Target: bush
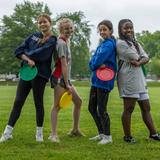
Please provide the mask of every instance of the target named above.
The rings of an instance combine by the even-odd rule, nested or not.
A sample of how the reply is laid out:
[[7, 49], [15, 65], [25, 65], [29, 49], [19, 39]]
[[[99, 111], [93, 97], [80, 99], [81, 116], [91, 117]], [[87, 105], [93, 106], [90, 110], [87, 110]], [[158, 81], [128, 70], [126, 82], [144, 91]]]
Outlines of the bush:
[[155, 58], [152, 58], [151, 63], [149, 65], [151, 75], [152, 74], [154, 74], [158, 77], [160, 77], [160, 59], [157, 58], [157, 57], [153, 57]]

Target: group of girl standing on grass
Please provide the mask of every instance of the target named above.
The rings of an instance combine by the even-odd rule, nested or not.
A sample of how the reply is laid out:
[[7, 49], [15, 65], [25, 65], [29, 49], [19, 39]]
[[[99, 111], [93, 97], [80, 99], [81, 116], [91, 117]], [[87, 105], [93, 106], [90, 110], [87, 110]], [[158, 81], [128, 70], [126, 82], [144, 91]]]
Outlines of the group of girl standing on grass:
[[[51, 77], [51, 84], [54, 89], [54, 102], [53, 107], [51, 113], [51, 135], [47, 138], [53, 142], [58, 142], [60, 141], [58, 137], [56, 129], [58, 113], [60, 109], [59, 104], [59, 100], [63, 93], [67, 90], [72, 94], [72, 100], [74, 104], [73, 117], [73, 129], [67, 134], [70, 136], [83, 136], [83, 133], [79, 129], [79, 122], [80, 112], [82, 101], [75, 88], [70, 82], [71, 61], [70, 42], [70, 38], [74, 30], [73, 22], [69, 19], [65, 18], [59, 21], [58, 24], [59, 37], [57, 39], [53, 34], [51, 28], [52, 25], [50, 16], [46, 14], [41, 14], [43, 15], [38, 16], [37, 21], [39, 32], [37, 32], [28, 37], [16, 50], [15, 53], [16, 57], [22, 60], [22, 66], [27, 63], [30, 67], [37, 66], [38, 73], [34, 79], [27, 81], [20, 78], [17, 89], [16, 97], [14, 103], [13, 108], [10, 115], [9, 120], [1, 137], [0, 142], [3, 142], [13, 138], [12, 133], [14, 126], [20, 115], [21, 110], [28, 95], [32, 88], [36, 112], [36, 141], [41, 142], [43, 141], [43, 131], [44, 111], [43, 96], [46, 84], [50, 77]], [[52, 57], [54, 57], [55, 64], [55, 68], [52, 74], [52, 77], [51, 74], [51, 65]]]
[[[122, 19], [119, 23], [118, 32], [119, 30], [119, 39], [116, 41], [112, 34], [113, 34], [113, 26], [110, 20], [103, 20], [98, 25], [98, 30], [102, 40], [92, 57], [89, 63], [89, 67], [92, 73], [92, 83], [90, 91], [89, 102], [88, 108], [94, 120], [98, 130], [98, 135], [94, 137], [89, 138], [89, 140], [99, 141], [98, 144], [106, 144], [112, 142], [112, 137], [110, 131], [110, 118], [107, 109], [107, 104], [110, 92], [113, 88], [116, 75], [117, 75], [118, 88], [120, 96], [123, 98], [124, 108], [122, 115], [122, 123], [124, 131], [124, 142], [135, 143], [135, 139], [132, 137], [130, 129], [131, 123], [131, 115], [134, 109], [136, 102], [139, 104], [144, 122], [149, 130], [149, 138], [160, 141], [160, 136], [155, 130], [150, 111], [150, 106], [148, 93], [144, 75], [142, 71], [141, 65], [145, 64], [150, 60], [141, 46], [136, 40], [134, 36], [133, 24], [131, 20], [127, 19]], [[70, 136], [85, 136], [80, 130], [79, 125], [80, 112], [82, 101], [75, 88], [70, 82], [71, 62], [70, 38], [74, 31], [74, 24], [70, 19], [65, 18], [58, 21], [58, 25], [59, 37], [57, 38], [52, 34], [51, 25], [51, 18], [46, 14], [42, 14], [37, 19], [38, 27], [40, 31], [35, 33], [30, 36], [16, 49], [15, 53], [16, 57], [22, 60], [21, 66], [27, 63], [31, 67], [36, 66], [38, 70], [38, 74], [34, 79], [27, 81], [20, 79], [18, 84], [16, 96], [11, 114], [10, 115], [9, 120], [1, 137], [0, 142], [3, 142], [13, 138], [12, 133], [14, 126], [20, 115], [24, 103], [31, 89], [32, 89], [35, 104], [36, 114], [36, 141], [43, 142], [43, 127], [44, 113], [43, 96], [46, 84], [51, 75], [51, 87], [54, 88], [54, 102], [51, 114], [51, 133], [48, 139], [53, 142], [60, 142], [57, 132], [57, 126], [58, 114], [60, 110], [59, 102], [61, 97], [66, 90], [72, 95], [72, 100], [74, 104], [73, 115], [73, 125], [72, 130], [67, 134]], [[97, 70], [105, 68], [107, 67], [113, 72], [113, 77], [108, 80], [99, 79], [97, 75]], [[55, 67], [51, 74], [51, 64], [52, 56], [54, 57]], [[118, 68], [117, 65], [117, 60], [118, 58]]]

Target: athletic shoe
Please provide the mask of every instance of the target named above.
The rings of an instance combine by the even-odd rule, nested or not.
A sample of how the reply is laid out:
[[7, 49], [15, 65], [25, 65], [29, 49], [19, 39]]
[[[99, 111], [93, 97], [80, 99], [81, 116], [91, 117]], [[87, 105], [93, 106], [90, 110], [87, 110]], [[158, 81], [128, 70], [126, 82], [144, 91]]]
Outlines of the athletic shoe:
[[124, 138], [123, 138], [125, 142], [130, 143], [136, 143], [136, 140], [131, 136], [124, 136]]
[[97, 143], [99, 144], [103, 144], [101, 145], [105, 144], [112, 143], [112, 136], [111, 135], [107, 136], [109, 135], [103, 135], [103, 137], [101, 141], [99, 142]]
[[97, 141], [102, 140], [102, 139], [104, 135], [105, 134], [99, 134], [99, 135], [89, 138], [90, 141]]
[[49, 136], [48, 138], [51, 142], [58, 143], [60, 142], [60, 140], [58, 136]]
[[13, 139], [13, 136], [10, 134], [2, 134], [1, 138], [0, 139], [0, 143]]
[[150, 135], [149, 138], [149, 139], [154, 140], [160, 141], [160, 134], [157, 133], [157, 134]]
[[36, 141], [39, 142], [43, 142], [43, 134], [38, 134], [40, 133], [36, 134]]
[[79, 130], [75, 130], [77, 131], [71, 130], [68, 134], [68, 136], [73, 137], [79, 137], [86, 136]]

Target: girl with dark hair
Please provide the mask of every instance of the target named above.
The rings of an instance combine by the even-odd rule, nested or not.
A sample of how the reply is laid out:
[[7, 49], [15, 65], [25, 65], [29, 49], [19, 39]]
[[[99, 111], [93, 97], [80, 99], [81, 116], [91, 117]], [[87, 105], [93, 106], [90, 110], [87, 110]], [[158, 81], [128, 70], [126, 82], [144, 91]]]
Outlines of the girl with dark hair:
[[152, 119], [150, 112], [150, 105], [148, 92], [145, 77], [142, 70], [141, 65], [148, 63], [149, 59], [147, 55], [140, 44], [136, 41], [134, 34], [133, 24], [131, 20], [127, 19], [121, 19], [118, 26], [119, 38], [117, 41], [117, 53], [119, 69], [118, 68], [117, 78], [118, 86], [120, 97], [122, 97], [123, 98], [124, 110], [122, 114], [122, 123], [125, 136], [124, 137], [124, 141], [131, 143], [135, 143], [135, 139], [132, 137], [130, 129], [131, 127], [131, 115], [134, 109], [136, 103], [137, 101], [140, 107], [143, 120], [147, 127], [150, 133], [149, 138], [155, 140], [160, 140], [160, 135], [156, 132]]
[[[110, 118], [108, 113], [107, 112], [107, 104], [109, 96], [110, 91], [113, 89], [116, 70], [116, 44], [115, 40], [112, 35], [113, 31], [113, 27], [111, 22], [108, 20], [104, 20], [98, 24], [98, 29], [99, 33], [103, 40], [102, 41], [97, 48], [89, 63], [89, 67], [92, 72], [92, 83], [90, 93], [89, 103], [88, 108], [94, 120], [98, 130], [98, 135], [89, 139], [89, 140], [98, 141], [100, 142], [97, 144], [104, 144], [111, 143], [112, 141], [112, 137], [110, 133]], [[103, 80], [98, 78], [96, 73], [99, 68], [104, 68], [102, 67], [107, 67], [111, 69], [114, 74], [113, 78], [109, 80]]]
[[27, 81], [24, 80], [20, 78], [17, 89], [16, 97], [14, 103], [12, 111], [9, 118], [8, 125], [6, 126], [4, 131], [0, 139], [0, 143], [6, 141], [10, 139], [12, 139], [12, 131], [21, 113], [22, 108], [27, 97], [31, 90], [32, 88], [34, 100], [36, 112], [36, 125], [37, 123], [36, 132], [36, 141], [40, 141], [39, 142], [43, 141], [43, 128], [44, 114], [44, 110], [43, 97], [46, 84], [51, 74], [51, 63], [53, 51], [55, 50], [56, 44], [56, 37], [52, 35], [51, 26], [51, 20], [50, 16], [46, 14], [41, 14], [43, 15], [38, 16], [37, 20], [38, 28], [40, 31], [35, 33], [31, 35], [16, 49], [15, 53], [16, 57], [22, 60], [21, 66], [23, 67], [23, 66], [27, 64], [31, 67], [32, 67], [36, 66], [38, 71], [38, 72], [35, 78], [31, 80]]

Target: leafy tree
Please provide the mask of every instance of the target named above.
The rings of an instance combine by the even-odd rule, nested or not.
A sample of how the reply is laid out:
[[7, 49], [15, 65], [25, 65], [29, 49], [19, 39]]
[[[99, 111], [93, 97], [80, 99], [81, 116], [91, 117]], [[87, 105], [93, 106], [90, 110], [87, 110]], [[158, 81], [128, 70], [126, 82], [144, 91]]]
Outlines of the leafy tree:
[[[13, 54], [17, 46], [23, 42], [26, 37], [35, 32], [37, 28], [36, 23], [36, 19], [39, 14], [44, 13], [51, 15], [51, 13], [48, 7], [42, 3], [38, 2], [36, 3], [32, 3], [28, 1], [23, 1], [25, 2], [21, 4], [17, 4], [14, 10], [14, 13], [10, 16], [3, 16], [3, 17], [0, 28], [0, 73], [6, 73], [10, 72], [13, 73], [17, 73], [19, 69], [19, 64], [18, 59], [14, 58], [14, 54]], [[83, 13], [83, 12], [78, 11], [80, 12], [68, 13], [63, 13], [59, 15], [57, 15], [56, 22], [59, 18], [66, 17], [72, 19], [75, 25], [75, 33], [73, 37], [72, 38], [71, 44], [72, 54], [72, 76], [78, 75], [82, 76], [86, 76], [89, 74], [88, 67], [88, 63], [90, 55], [89, 51], [90, 39], [90, 33], [91, 31], [90, 26], [88, 21], [83, 20], [85, 17]]]
[[149, 54], [150, 58], [155, 57], [160, 58], [160, 31], [157, 31], [153, 33], [151, 33], [148, 31], [142, 31], [142, 33], [137, 33], [136, 36], [139, 42], [142, 43], [145, 50], [148, 54]]
[[159, 79], [160, 77], [160, 59], [158, 59], [155, 57], [151, 59], [151, 63], [149, 65], [150, 73], [156, 75]]
[[149, 56], [151, 59], [150, 63], [146, 66], [148, 71], [149, 71], [151, 75], [157, 75], [155, 76], [160, 77], [160, 70], [156, 68], [160, 68], [160, 31], [157, 31], [153, 33], [151, 33], [148, 31], [142, 31], [142, 33], [137, 33], [136, 35], [139, 42], [143, 45], [144, 49], [149, 55]]
[[51, 13], [48, 7], [42, 3], [38, 2], [36, 3], [32, 3], [28, 1], [24, 1], [24, 3], [22, 4], [17, 4], [14, 10], [14, 13], [10, 16], [3, 16], [1, 28], [0, 26], [0, 73], [6, 73], [10, 72], [12, 73], [16, 73], [18, 72], [19, 64], [18, 60], [14, 57], [14, 52], [17, 46], [23, 42], [25, 38], [31, 34], [36, 31], [36, 20], [37, 16], [43, 12], [47, 13], [47, 14], [51, 15]]

